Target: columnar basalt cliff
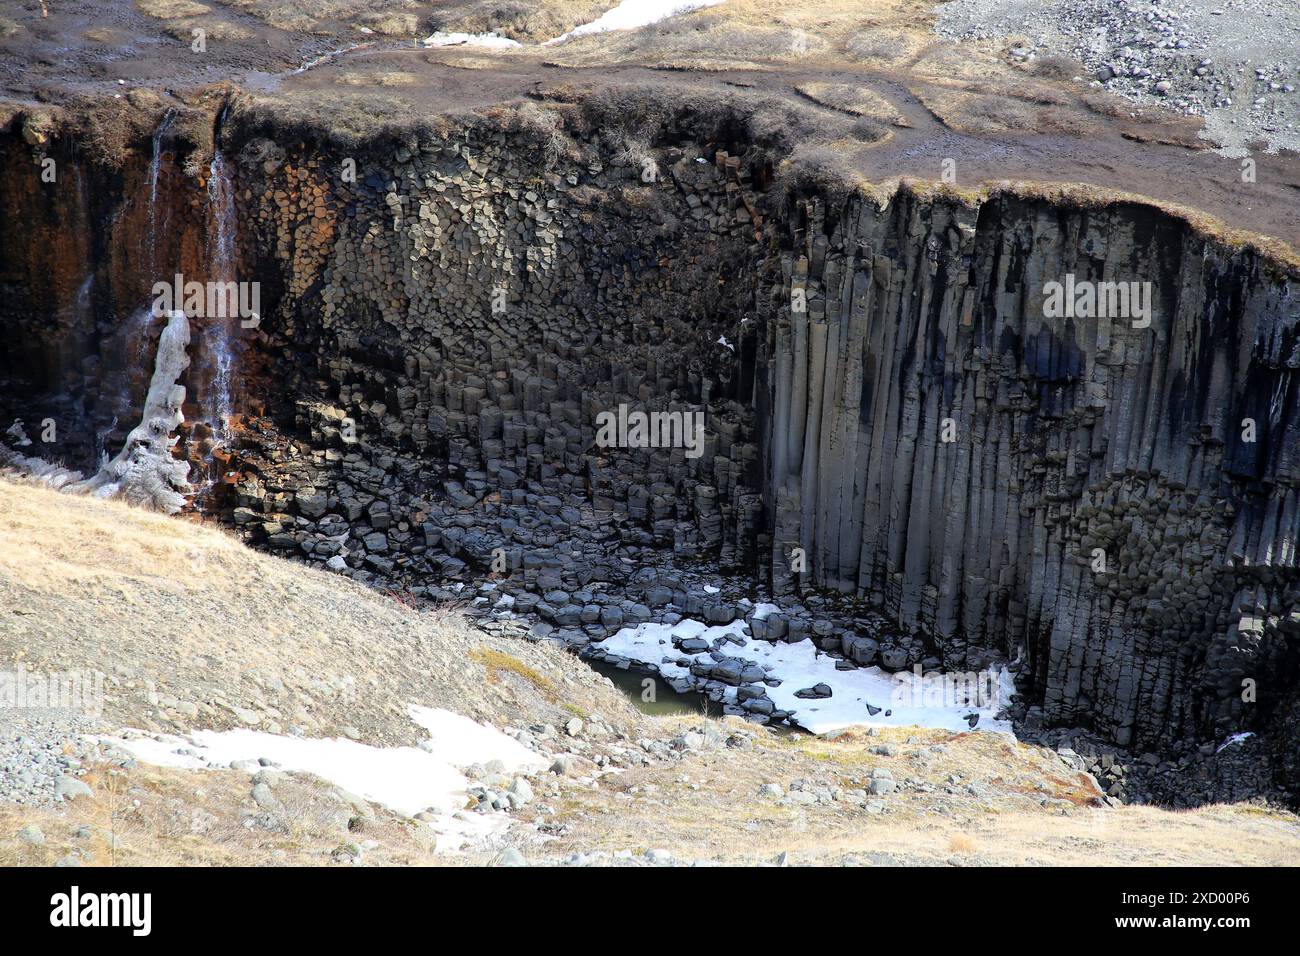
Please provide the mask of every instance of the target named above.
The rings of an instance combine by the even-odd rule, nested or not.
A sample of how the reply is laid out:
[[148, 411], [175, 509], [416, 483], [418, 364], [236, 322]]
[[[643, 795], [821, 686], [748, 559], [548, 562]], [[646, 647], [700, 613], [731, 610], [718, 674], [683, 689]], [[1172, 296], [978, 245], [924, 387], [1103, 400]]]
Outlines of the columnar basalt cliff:
[[[1150, 205], [1008, 190], [975, 197], [917, 187], [848, 196], [779, 176], [780, 161], [733, 129], [677, 117], [634, 162], [624, 140], [581, 128], [549, 161], [535, 134], [490, 120], [348, 148], [277, 133], [274, 118], [234, 110], [222, 141], [238, 214], [238, 278], [261, 282], [262, 322], [238, 337], [233, 446], [218, 489], [201, 503], [253, 543], [421, 598], [447, 599], [490, 576], [541, 636], [588, 648], [624, 626], [676, 613], [723, 623], [746, 611], [723, 595], [707, 603], [683, 586], [683, 575], [716, 570], [777, 596], [783, 611], [750, 622], [756, 638], [813, 641], [851, 666], [980, 668], [1019, 658], [1023, 725], [1086, 727], [1126, 748], [1184, 754], [1244, 730], [1268, 735], [1280, 783], [1295, 787], [1300, 700], [1298, 505], [1297, 275], [1251, 248], [1233, 247]], [[72, 276], [43, 278], [16, 230], [0, 235], [7, 287], [24, 289], [0, 315], [2, 332], [27, 344], [4, 365], [0, 412], [30, 422], [57, 411], [65, 369], [106, 365], [107, 346], [83, 342], [71, 364], [54, 343], [69, 341]], [[129, 168], [74, 211], [11, 194], [4, 207], [65, 232], [100, 277], [149, 178]], [[1044, 286], [1066, 279], [1151, 282], [1152, 320], [1048, 316]], [[601, 447], [596, 416], [620, 408], [705, 414], [703, 449]], [[174, 171], [173, 228], [202, 230], [201, 189]], [[3, 144], [6, 167], [31, 159], [13, 136]], [[166, 259], [182, 260], [186, 242], [168, 238]]]
[[[1300, 440], [1295, 377], [1300, 306], [1286, 277], [1253, 254], [1233, 253], [1153, 209], [1131, 204], [1092, 209], [1005, 196], [974, 208], [902, 195], [884, 210], [862, 203], [829, 224], [813, 213], [800, 219], [802, 239], [784, 260], [788, 295], [808, 299], [806, 315], [777, 309], [765, 358], [774, 373], [768, 492], [774, 515], [774, 578], [787, 582], [781, 550], [805, 548], [816, 584], [870, 597], [898, 624], [932, 636], [950, 667], [989, 647], [1024, 651], [1046, 721], [1096, 726], [1121, 743], [1154, 746], [1164, 737], [1221, 735], [1248, 722], [1256, 694], [1286, 694], [1295, 669], [1297, 497]], [[1149, 280], [1154, 291], [1153, 318], [1049, 318], [1044, 289], [1071, 274], [1079, 280]]]

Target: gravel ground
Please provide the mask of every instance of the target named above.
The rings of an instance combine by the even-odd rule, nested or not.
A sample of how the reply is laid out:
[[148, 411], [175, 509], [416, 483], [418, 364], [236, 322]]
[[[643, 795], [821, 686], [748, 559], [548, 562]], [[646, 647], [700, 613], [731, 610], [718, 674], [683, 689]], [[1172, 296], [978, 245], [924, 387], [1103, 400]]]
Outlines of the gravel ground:
[[1028, 63], [1047, 55], [1068, 56], [1084, 64], [1083, 79], [1142, 104], [1154, 104], [1205, 118], [1204, 137], [1216, 143], [1225, 155], [1239, 157], [1254, 149], [1300, 151], [1300, 5], [1291, 0], [954, 0], [938, 8], [937, 32], [949, 38], [971, 40], [1017, 39], [1009, 52], [1013, 59]]
[[102, 759], [93, 740], [80, 736], [91, 728], [86, 718], [54, 711], [25, 710], [0, 710], [0, 801], [31, 806], [51, 805], [87, 794], [78, 780], [83, 763], [90, 759]]

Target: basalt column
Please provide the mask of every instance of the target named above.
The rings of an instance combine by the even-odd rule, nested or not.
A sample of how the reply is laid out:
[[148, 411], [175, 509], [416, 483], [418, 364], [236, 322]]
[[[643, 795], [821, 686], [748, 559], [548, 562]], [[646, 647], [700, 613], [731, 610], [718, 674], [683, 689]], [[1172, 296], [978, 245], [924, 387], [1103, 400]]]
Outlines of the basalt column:
[[[763, 516], [751, 394], [756, 325], [748, 320], [758, 276], [755, 228], [742, 191], [753, 189], [734, 163], [704, 161], [698, 151], [664, 157], [662, 175], [650, 182], [593, 149], [588, 164], [542, 169], [506, 135], [489, 130], [347, 155], [331, 149], [284, 150], [269, 139], [248, 138], [237, 155], [247, 236], [259, 254], [268, 348], [281, 386], [267, 395], [264, 438], [243, 448], [235, 519], [251, 539], [424, 594], [507, 571], [538, 591], [578, 588], [593, 580], [618, 582], [667, 559], [706, 560], [725, 568], [755, 568]], [[623, 408], [704, 416], [703, 444], [696, 448], [600, 447], [596, 440], [598, 414]], [[290, 451], [281, 440], [291, 433], [306, 445]], [[341, 176], [346, 160], [355, 165], [356, 177]], [[572, 613], [552, 614], [567, 629]]]
[[[1093, 725], [1123, 744], [1219, 733], [1252, 721], [1250, 683], [1271, 684], [1276, 707], [1295, 656], [1297, 495], [1300, 460], [1296, 281], [1250, 251], [1230, 250], [1151, 208], [1121, 205], [1084, 209], [1007, 197], [976, 206], [903, 194], [884, 207], [855, 201], [831, 223], [812, 202], [793, 217], [763, 357], [773, 368], [772, 412], [765, 450], [774, 515], [773, 578], [778, 587], [814, 586], [858, 593], [881, 606], [901, 628], [932, 637], [950, 667], [980, 663], [986, 650], [1027, 654], [1031, 688], [1049, 721]], [[1150, 282], [1154, 315], [1048, 317], [1044, 290], [1069, 275], [1080, 281]], [[797, 545], [807, 557], [807, 574], [792, 578], [788, 554]]]

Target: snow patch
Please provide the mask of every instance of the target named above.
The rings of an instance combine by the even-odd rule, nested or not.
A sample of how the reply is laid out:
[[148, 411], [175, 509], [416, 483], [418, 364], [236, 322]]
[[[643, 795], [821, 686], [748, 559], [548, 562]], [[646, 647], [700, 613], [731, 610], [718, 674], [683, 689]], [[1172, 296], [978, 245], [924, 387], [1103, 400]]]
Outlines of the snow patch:
[[652, 24], [669, 17], [720, 4], [725, 0], [625, 0], [595, 20], [577, 27], [567, 33], [546, 42], [546, 44], [554, 44], [579, 36], [610, 31], [634, 29]]
[[462, 715], [442, 709], [411, 705], [409, 711], [413, 721], [429, 733], [429, 739], [420, 747], [442, 760], [456, 767], [499, 760], [505, 765], [508, 772], [539, 770], [547, 766], [546, 761], [536, 753], [490, 725], [482, 724]]
[[503, 814], [455, 814], [465, 807], [469, 782], [458, 767], [500, 759], [508, 772], [533, 772], [545, 767], [544, 759], [498, 730], [449, 711], [411, 705], [411, 719], [431, 735], [420, 747], [379, 748], [342, 738], [326, 739], [293, 737], [245, 729], [218, 732], [200, 730], [183, 737], [106, 738], [147, 764], [188, 769], [228, 768], [233, 762], [269, 759], [279, 770], [311, 773], [343, 789], [408, 817], [429, 809], [438, 816], [430, 825], [439, 832], [438, 850], [457, 850], [468, 840], [481, 839], [506, 826], [510, 819]]
[[519, 41], [500, 36], [493, 32], [481, 34], [472, 34], [460, 32], [443, 32], [439, 31], [426, 38], [422, 42], [425, 47], [442, 47], [459, 45], [481, 47], [491, 49], [506, 49], [520, 47]]
[[[912, 726], [960, 731], [970, 731], [969, 715], [980, 716], [975, 729], [1011, 733], [1011, 722], [997, 719], [997, 713], [1009, 705], [1015, 682], [1006, 667], [999, 673], [997, 699], [983, 707], [917, 703], [912, 696], [894, 692], [907, 689], [908, 672], [898, 676], [875, 666], [837, 671], [835, 659], [821, 652], [810, 639], [793, 644], [756, 640], [743, 635], [743, 621], [711, 627], [688, 618], [676, 624], [644, 624], [624, 628], [597, 645], [608, 654], [653, 666], [670, 683], [690, 677], [690, 666], [694, 661], [711, 662], [710, 652], [688, 653], [676, 649], [672, 639], [701, 638], [711, 644], [722, 637], [728, 639], [721, 652], [727, 656], [759, 664], [769, 677], [781, 679], [780, 687], [764, 687], [776, 708], [793, 713], [792, 722], [816, 734], [851, 726]], [[828, 686], [833, 693], [829, 698], [807, 699], [795, 697], [796, 692], [820, 683]], [[778, 610], [773, 606], [760, 604], [754, 616], [765, 616]], [[728, 688], [725, 701], [737, 703], [736, 688]]]

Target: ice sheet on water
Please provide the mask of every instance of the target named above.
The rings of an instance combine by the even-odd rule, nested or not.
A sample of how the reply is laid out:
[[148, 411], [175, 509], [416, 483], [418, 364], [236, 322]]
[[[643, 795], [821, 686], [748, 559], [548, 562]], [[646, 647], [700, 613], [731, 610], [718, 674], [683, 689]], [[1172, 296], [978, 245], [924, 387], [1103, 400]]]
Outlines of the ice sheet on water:
[[[794, 712], [793, 722], [814, 733], [823, 733], [849, 726], [913, 726], [961, 731], [970, 730], [969, 715], [979, 714], [976, 729], [1011, 733], [1010, 722], [995, 717], [1009, 702], [1015, 683], [1005, 667], [998, 676], [996, 699], [981, 707], [947, 702], [939, 704], [918, 701], [911, 695], [896, 694], [904, 679], [874, 666], [837, 671], [835, 659], [820, 651], [810, 639], [793, 644], [752, 639], [743, 633], [744, 621], [711, 627], [687, 618], [675, 624], [648, 623], [624, 628], [599, 644], [605, 652], [655, 667], [666, 680], [689, 677], [691, 662], [712, 660], [709, 651], [692, 654], [678, 650], [672, 639], [700, 638], [710, 643], [724, 637], [730, 640], [721, 648], [724, 655], [760, 664], [768, 675], [781, 680], [780, 687], [766, 687], [766, 693], [777, 709]], [[820, 683], [832, 688], [832, 696], [821, 699], [796, 698], [796, 692]], [[759, 604], [754, 614], [765, 617], [778, 609], [773, 605]], [[727, 702], [736, 703], [736, 688], [727, 689]]]

